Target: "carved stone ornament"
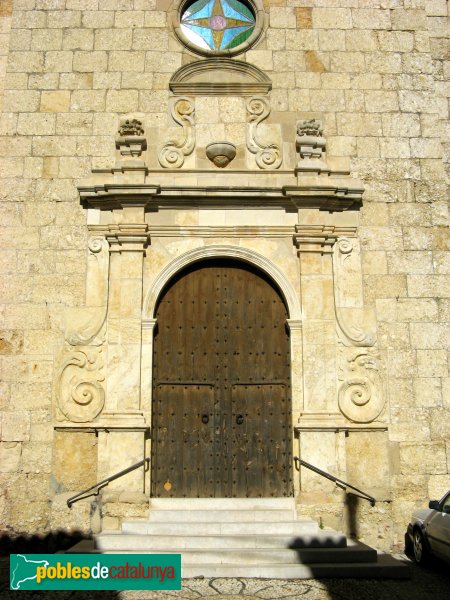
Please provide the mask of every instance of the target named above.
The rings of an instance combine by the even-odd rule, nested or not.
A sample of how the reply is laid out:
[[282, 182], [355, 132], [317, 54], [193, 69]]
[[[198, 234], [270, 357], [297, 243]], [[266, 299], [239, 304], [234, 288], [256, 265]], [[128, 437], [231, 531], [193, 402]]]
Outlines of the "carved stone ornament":
[[183, 135], [180, 139], [167, 142], [159, 152], [158, 159], [162, 167], [167, 168], [180, 168], [184, 163], [185, 157], [191, 154], [195, 146], [195, 140], [194, 117], [195, 109], [194, 102], [191, 98], [185, 97], [172, 99], [171, 106], [171, 114], [173, 118], [183, 129]]
[[314, 119], [309, 120], [305, 120], [297, 122], [297, 135], [300, 137], [304, 136], [321, 137], [323, 134], [323, 130], [321, 121], [318, 121]]
[[122, 156], [135, 158], [136, 157], [140, 157], [143, 151], [147, 149], [147, 141], [145, 137], [142, 122], [137, 119], [124, 119], [121, 122], [116, 139], [116, 147]]
[[312, 119], [310, 120], [304, 120], [297, 122], [297, 128], [296, 147], [299, 154], [299, 159], [297, 171], [310, 171], [317, 172], [330, 171], [324, 161], [324, 154], [326, 147], [326, 139], [323, 135], [323, 129], [321, 121]]
[[93, 421], [103, 409], [105, 400], [105, 394], [102, 384], [105, 378], [103, 371], [104, 364], [101, 347], [83, 347], [72, 352], [63, 363], [58, 381], [58, 407], [67, 420], [78, 423]]
[[236, 146], [230, 142], [222, 141], [220, 142], [214, 142], [209, 144], [206, 148], [206, 154], [209, 160], [211, 160], [217, 167], [222, 168], [226, 167], [236, 156]]
[[341, 237], [334, 246], [333, 263], [335, 308], [338, 338], [346, 346], [369, 347], [376, 345], [376, 321], [372, 310], [363, 307], [361, 271], [359, 251], [355, 251], [356, 239]]
[[105, 337], [105, 327], [107, 310], [109, 255], [109, 246], [104, 237], [92, 237], [88, 243], [88, 286], [93, 296], [86, 307], [78, 307], [67, 310], [65, 340], [70, 346], [98, 346], [103, 344]]
[[67, 314], [67, 322], [65, 336], [65, 342], [56, 383], [56, 393], [57, 405], [61, 415], [67, 420], [78, 423], [91, 421], [99, 415], [104, 406], [105, 394], [102, 384], [105, 378], [104, 371], [103, 346], [105, 341], [109, 271], [109, 247], [104, 237], [95, 237], [90, 239], [88, 246], [87, 293], [86, 307], [70, 309]]
[[270, 115], [270, 105], [268, 99], [261, 97], [253, 97], [248, 100], [246, 106], [248, 113], [248, 120], [246, 141], [248, 150], [256, 155], [256, 163], [260, 169], [278, 169], [282, 162], [281, 149], [276, 143], [268, 144], [261, 140], [258, 131], [258, 125]]
[[338, 391], [338, 399], [339, 409], [346, 418], [357, 423], [368, 423], [375, 420], [381, 413], [385, 405], [383, 382], [380, 372], [380, 364], [379, 355], [362, 350], [354, 353], [347, 358], [344, 351], [341, 358], [340, 377], [342, 381]]

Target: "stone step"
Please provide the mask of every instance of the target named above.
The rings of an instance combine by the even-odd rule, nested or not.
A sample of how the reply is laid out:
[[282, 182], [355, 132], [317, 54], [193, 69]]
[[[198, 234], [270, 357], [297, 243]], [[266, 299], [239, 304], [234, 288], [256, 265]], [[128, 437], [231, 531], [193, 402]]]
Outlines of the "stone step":
[[254, 549], [275, 548], [279, 549], [316, 548], [342, 548], [346, 546], [347, 542], [345, 535], [332, 531], [324, 531], [320, 530], [314, 534], [293, 535], [289, 534], [281, 535], [268, 534], [238, 535], [194, 535], [187, 533], [176, 535], [159, 535], [127, 534], [119, 532], [104, 532], [95, 537], [97, 548], [101, 551], [119, 551], [129, 552], [134, 551], [138, 552], [146, 551], [150, 552], [167, 551], [183, 553], [187, 550], [208, 549]]
[[[359, 546], [351, 546], [347, 548], [327, 548], [321, 549], [317, 548], [301, 549], [296, 550], [283, 548], [275, 549], [225, 549], [209, 550], [205, 549], [191, 550], [183, 550], [182, 555], [182, 564], [183, 568], [190, 565], [214, 565], [225, 564], [230, 565], [297, 564], [340, 563], [365, 563], [377, 561], [377, 552], [373, 549], [363, 545]], [[169, 554], [167, 550], [157, 552], [163, 554]], [[176, 550], [169, 553], [177, 553]], [[126, 552], [130, 555], [134, 552]]]
[[280, 498], [274, 497], [268, 498], [150, 498], [150, 511], [154, 509], [167, 510], [202, 510], [206, 511], [213, 510], [256, 510], [260, 509], [271, 510], [295, 510], [295, 501], [293, 497]]
[[169, 522], [129, 521], [125, 521], [122, 525], [122, 532], [126, 534], [179, 535], [187, 533], [191, 535], [218, 535], [216, 536], [239, 534], [288, 534], [292, 535], [313, 534], [320, 530], [318, 525], [315, 521], [305, 520], [274, 522], [269, 521], [237, 522], [170, 522], [171, 518]]
[[244, 509], [238, 510], [216, 509], [206, 511], [202, 509], [179, 509], [175, 510], [157, 509], [152, 508], [149, 512], [148, 522], [182, 522], [186, 523], [205, 522], [219, 522], [223, 523], [232, 522], [275, 522], [292, 521], [296, 520], [296, 515], [294, 509], [272, 509], [270, 510], [261, 508], [255, 509]]
[[[349, 542], [348, 548], [324, 549], [311, 548], [298, 551], [287, 550], [297, 554], [297, 562], [287, 562], [285, 554], [282, 561], [278, 559], [278, 554], [286, 552], [286, 550], [267, 550], [267, 558], [276, 557], [272, 562], [261, 562], [257, 554], [261, 554], [261, 550], [246, 551], [244, 555], [247, 559], [240, 562], [224, 562], [224, 553], [234, 560], [233, 550], [219, 552], [221, 562], [199, 562], [202, 556], [206, 560], [209, 551], [182, 551], [182, 579], [197, 577], [254, 577], [288, 579], [334, 578], [380, 578], [405, 579], [410, 577], [410, 568], [408, 564], [383, 553], [377, 555], [376, 551], [362, 544]], [[99, 553], [92, 540], [83, 540], [70, 549], [68, 553]], [[127, 550], [127, 554], [142, 553], [139, 549]], [[118, 549], [106, 551], [102, 549], [102, 553], [116, 553]], [[167, 553], [165, 550], [153, 550], [159, 553]], [[215, 558], [211, 552], [210, 559]]]
[[344, 578], [382, 578], [405, 579], [410, 577], [410, 570], [408, 565], [395, 559], [389, 555], [379, 555], [377, 562], [363, 563], [325, 563], [308, 565], [304, 564], [275, 564], [253, 565], [246, 564], [238, 565], [223, 564], [217, 565], [188, 565], [182, 569], [182, 577], [187, 579], [197, 577], [232, 577], [255, 578], [284, 579]]

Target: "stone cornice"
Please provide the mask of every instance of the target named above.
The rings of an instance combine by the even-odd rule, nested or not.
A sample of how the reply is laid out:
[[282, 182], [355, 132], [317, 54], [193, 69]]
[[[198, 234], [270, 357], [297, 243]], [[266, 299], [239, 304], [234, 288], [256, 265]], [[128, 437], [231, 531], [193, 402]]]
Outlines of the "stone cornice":
[[276, 206], [291, 210], [302, 208], [314, 208], [322, 210], [339, 212], [357, 208], [361, 205], [363, 188], [355, 180], [355, 187], [350, 186], [351, 179], [345, 179], [345, 185], [332, 184], [327, 177], [323, 184], [271, 187], [266, 185], [244, 186], [210, 185], [156, 185], [152, 184], [106, 183], [102, 185], [79, 186], [81, 204], [86, 208], [94, 208], [108, 210], [130, 206], [138, 206], [153, 210], [159, 207], [208, 206], [222, 207], [233, 206], [250, 206], [259, 207]]

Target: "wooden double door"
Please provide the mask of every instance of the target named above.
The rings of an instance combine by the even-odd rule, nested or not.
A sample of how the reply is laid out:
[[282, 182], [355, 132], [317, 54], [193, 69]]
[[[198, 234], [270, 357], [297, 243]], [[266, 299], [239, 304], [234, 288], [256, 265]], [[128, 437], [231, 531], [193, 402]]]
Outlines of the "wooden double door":
[[223, 259], [197, 263], [180, 273], [165, 289], [157, 305], [153, 365], [152, 447], [152, 495], [156, 497], [233, 497], [292, 496], [292, 428], [291, 421], [289, 333], [286, 325], [287, 309], [277, 289], [262, 273], [243, 262]]

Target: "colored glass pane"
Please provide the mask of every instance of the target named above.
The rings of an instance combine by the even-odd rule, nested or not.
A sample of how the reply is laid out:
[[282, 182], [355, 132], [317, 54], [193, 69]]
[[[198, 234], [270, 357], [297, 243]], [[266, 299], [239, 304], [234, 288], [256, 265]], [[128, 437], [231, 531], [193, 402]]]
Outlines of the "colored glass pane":
[[255, 17], [247, 5], [237, 0], [198, 0], [186, 6], [182, 13], [180, 27], [187, 39], [200, 48], [215, 51], [233, 48], [245, 42], [253, 33], [255, 26]]

